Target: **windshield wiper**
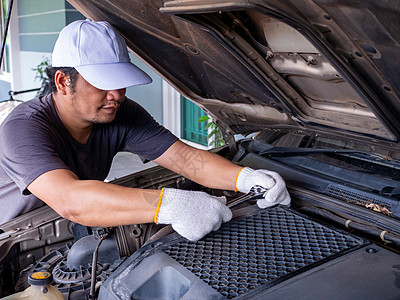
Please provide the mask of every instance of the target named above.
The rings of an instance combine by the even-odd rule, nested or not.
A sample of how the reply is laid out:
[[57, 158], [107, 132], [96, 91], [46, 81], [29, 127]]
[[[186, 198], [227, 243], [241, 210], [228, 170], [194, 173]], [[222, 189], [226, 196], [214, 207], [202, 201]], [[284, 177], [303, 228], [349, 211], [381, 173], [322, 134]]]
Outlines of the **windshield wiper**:
[[372, 162], [375, 164], [397, 169], [400, 168], [400, 161], [396, 159], [389, 158], [388, 156], [380, 155], [382, 154], [364, 152], [360, 151], [357, 151], [353, 153], [343, 153], [343, 156], [360, 160], [361, 161]]
[[271, 157], [269, 156], [291, 156], [306, 155], [324, 153], [322, 154], [329, 153], [358, 153], [369, 154], [358, 150], [348, 149], [325, 148], [302, 148], [282, 147], [272, 147], [270, 148], [265, 150], [259, 151], [259, 155]]

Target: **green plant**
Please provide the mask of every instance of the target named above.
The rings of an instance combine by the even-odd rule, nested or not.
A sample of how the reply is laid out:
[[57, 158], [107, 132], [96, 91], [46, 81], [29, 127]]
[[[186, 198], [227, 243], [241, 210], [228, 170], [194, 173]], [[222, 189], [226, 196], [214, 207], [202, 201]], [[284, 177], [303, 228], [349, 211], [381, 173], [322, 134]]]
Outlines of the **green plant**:
[[221, 146], [225, 144], [222, 133], [218, 126], [212, 121], [211, 117], [210, 117], [206, 115], [201, 117], [198, 120], [198, 122], [207, 122], [206, 127], [205, 125], [205, 130], [209, 131], [208, 138], [208, 142], [209, 146], [215, 145], [213, 146], [217, 147]]
[[46, 72], [46, 68], [51, 67], [50, 61], [49, 58], [45, 57], [43, 57], [41, 62], [38, 64], [36, 68], [32, 68], [33, 71], [36, 71], [35, 78], [35, 80], [38, 79], [42, 82], [40, 83], [42, 83], [48, 79]]

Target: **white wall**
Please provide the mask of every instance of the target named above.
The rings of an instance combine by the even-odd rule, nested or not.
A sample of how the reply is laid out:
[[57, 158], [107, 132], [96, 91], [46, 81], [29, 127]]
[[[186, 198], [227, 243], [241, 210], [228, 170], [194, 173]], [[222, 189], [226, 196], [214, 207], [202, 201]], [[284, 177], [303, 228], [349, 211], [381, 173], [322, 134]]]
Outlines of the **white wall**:
[[[38, 67], [37, 66], [43, 59], [43, 57], [51, 58], [51, 53], [30, 52], [26, 51], [20, 51], [20, 68], [19, 72], [20, 80], [15, 81], [14, 86], [14, 90], [23, 90], [30, 89], [39, 88], [41, 83], [39, 79], [35, 79], [35, 74], [36, 72], [31, 69]], [[36, 92], [31, 92], [30, 93], [20, 94], [14, 97], [20, 100], [29, 100], [35, 97]]]

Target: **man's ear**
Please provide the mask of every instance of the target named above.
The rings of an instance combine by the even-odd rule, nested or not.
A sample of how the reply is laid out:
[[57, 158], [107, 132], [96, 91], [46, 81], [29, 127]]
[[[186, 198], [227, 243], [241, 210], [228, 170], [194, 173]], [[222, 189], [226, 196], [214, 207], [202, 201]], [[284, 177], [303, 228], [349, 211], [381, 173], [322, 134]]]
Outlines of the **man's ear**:
[[62, 95], [66, 95], [67, 93], [67, 88], [69, 88], [70, 83], [71, 85], [70, 77], [61, 71], [59, 70], [57, 70], [54, 76], [54, 80], [58, 93], [60, 93]]

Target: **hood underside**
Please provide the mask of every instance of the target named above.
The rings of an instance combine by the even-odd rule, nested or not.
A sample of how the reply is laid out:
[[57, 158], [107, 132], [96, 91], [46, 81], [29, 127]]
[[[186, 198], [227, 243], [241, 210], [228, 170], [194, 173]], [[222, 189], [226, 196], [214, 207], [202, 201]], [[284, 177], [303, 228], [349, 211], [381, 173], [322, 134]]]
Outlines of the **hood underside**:
[[400, 135], [400, 96], [400, 60], [396, 59], [400, 49], [400, 4], [396, 1], [329, 1], [325, 0], [265, 1], [155, 1], [98, 1], [94, 0], [84, 1], [68, 0], [84, 15], [96, 21], [106, 20], [124, 36], [130, 49], [153, 68], [181, 93], [198, 104], [218, 122], [228, 133], [247, 134], [269, 128], [292, 128], [296, 130], [309, 130], [358, 138], [391, 142], [396, 144]]

